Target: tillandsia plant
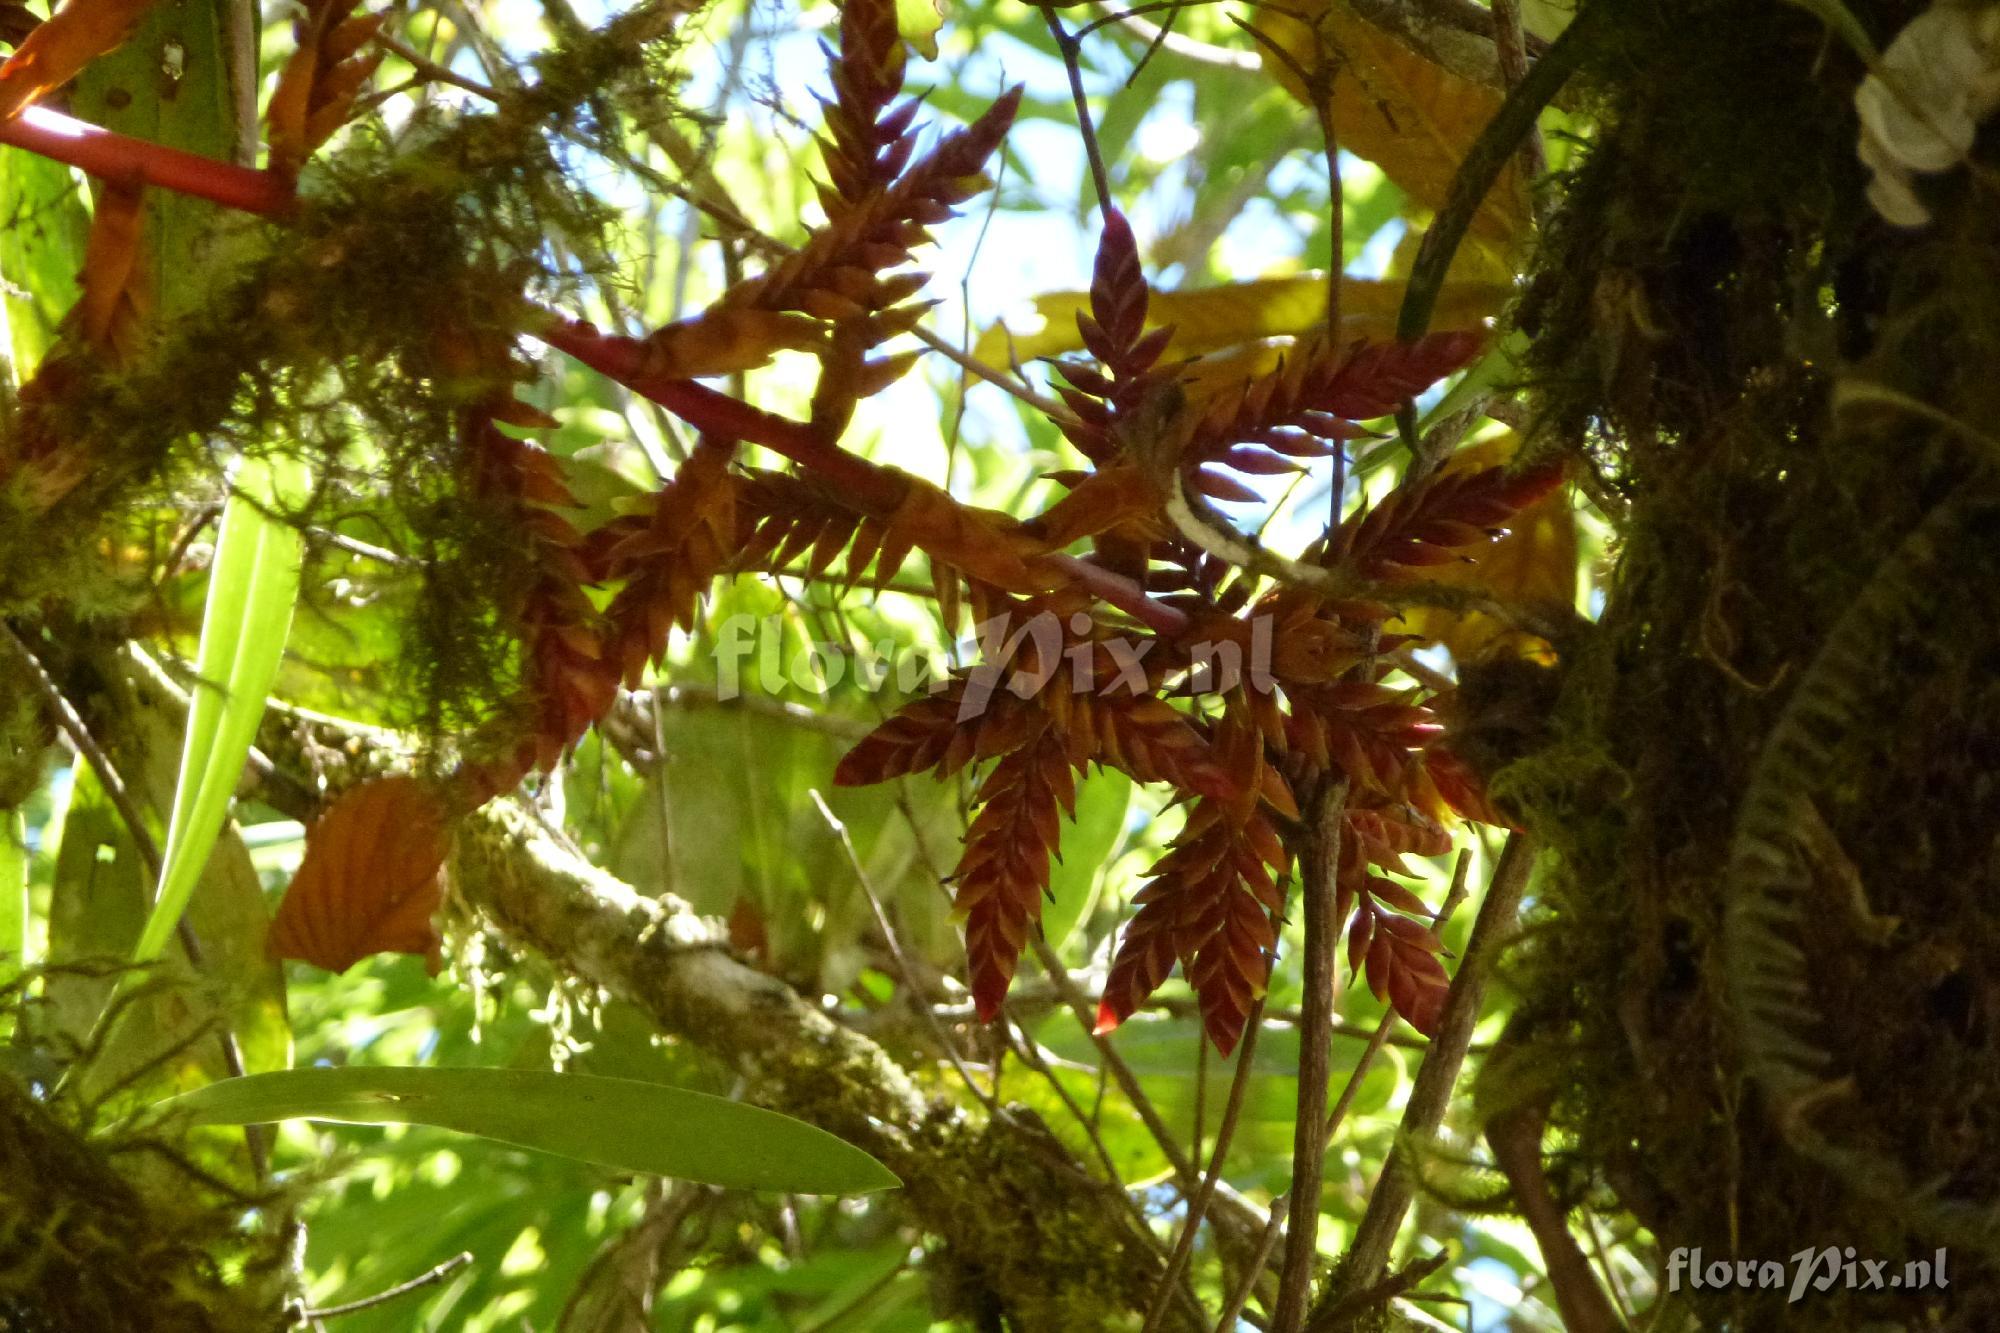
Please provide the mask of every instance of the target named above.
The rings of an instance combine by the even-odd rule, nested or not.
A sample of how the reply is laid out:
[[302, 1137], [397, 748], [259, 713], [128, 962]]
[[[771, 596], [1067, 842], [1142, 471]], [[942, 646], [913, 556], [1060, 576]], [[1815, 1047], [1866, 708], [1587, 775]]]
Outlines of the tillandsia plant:
[[[1479, 353], [1478, 332], [1433, 333], [1408, 344], [1306, 339], [1273, 370], [1191, 391], [1184, 366], [1164, 359], [1172, 328], [1147, 328], [1148, 291], [1129, 224], [1107, 207], [1087, 312], [1075, 317], [1093, 364], [1064, 364], [1058, 428], [1090, 464], [1047, 511], [1022, 517], [969, 507], [922, 479], [841, 449], [856, 401], [886, 389], [916, 357], [879, 349], [912, 330], [925, 309], [912, 253], [975, 192], [1019, 105], [1014, 89], [962, 128], [922, 146], [917, 101], [902, 97], [905, 55], [892, 4], [845, 5], [826, 111], [821, 222], [795, 251], [730, 287], [705, 310], [642, 336], [609, 335], [584, 322], [503, 298], [478, 322], [435, 327], [422, 370], [456, 400], [457, 492], [520, 541], [520, 578], [499, 612], [522, 651], [519, 694], [459, 747], [465, 758], [427, 797], [441, 815], [462, 814], [556, 763], [661, 656], [672, 629], [691, 625], [705, 589], [748, 561], [886, 583], [920, 551], [944, 607], [967, 603], [994, 632], [986, 659], [943, 694], [918, 700], [849, 754], [837, 776], [849, 785], [990, 761], [954, 885], [979, 1012], [995, 1017], [1037, 916], [1077, 772], [1102, 763], [1190, 802], [1187, 828], [1155, 868], [1120, 945], [1099, 1012], [1100, 1031], [1123, 1020], [1180, 964], [1200, 998], [1210, 1038], [1228, 1054], [1266, 983], [1294, 855], [1280, 829], [1299, 821], [1298, 791], [1338, 781], [1347, 792], [1338, 887], [1349, 962], [1420, 1031], [1434, 1028], [1448, 979], [1420, 900], [1392, 878], [1405, 854], [1440, 854], [1452, 818], [1501, 822], [1419, 691], [1389, 686], [1397, 607], [1422, 569], [1475, 556], [1561, 480], [1556, 467], [1438, 472], [1412, 480], [1333, 529], [1311, 557], [1333, 582], [1257, 593], [1170, 516], [1189, 496], [1257, 500], [1240, 476], [1280, 475], [1338, 448]], [[270, 158], [262, 172], [197, 160], [93, 132], [66, 155], [118, 181], [96, 214], [77, 336], [104, 356], [125, 355], [145, 297], [131, 283], [140, 191], [150, 184], [281, 219], [311, 203], [294, 196], [302, 164], [339, 127], [377, 59], [360, 55], [379, 21], [324, 4], [308, 11], [265, 111]], [[503, 323], [511, 304], [516, 326], [660, 404], [700, 432], [681, 469], [628, 513], [585, 533], [556, 459], [517, 434], [556, 424], [514, 393], [524, 376]], [[13, 436], [9, 483], [46, 509], [79, 480], [89, 452], [42, 422], [37, 409]], [[807, 419], [783, 418], [698, 382], [759, 367], [786, 349], [820, 361]], [[309, 861], [304, 875], [326, 894], [293, 893], [276, 923], [280, 949], [337, 963], [305, 940], [335, 930], [316, 914], [354, 914], [348, 891]], [[49, 85], [53, 23], [25, 42], [4, 76], [21, 104]], [[62, 392], [66, 363], [53, 359], [22, 393], [31, 409]], [[796, 470], [772, 473], [739, 463], [746, 442], [780, 453]], [[15, 143], [54, 153], [46, 117], [21, 124]]]

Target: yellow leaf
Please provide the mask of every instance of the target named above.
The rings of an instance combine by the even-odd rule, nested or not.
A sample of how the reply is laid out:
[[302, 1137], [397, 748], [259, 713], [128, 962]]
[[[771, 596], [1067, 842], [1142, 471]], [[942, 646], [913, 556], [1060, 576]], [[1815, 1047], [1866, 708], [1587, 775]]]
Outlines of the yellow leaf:
[[[1502, 601], [1523, 603], [1558, 602], [1566, 606], [1574, 600], [1578, 537], [1569, 488], [1563, 485], [1515, 517], [1504, 536], [1477, 551], [1475, 559], [1428, 568], [1424, 574], [1433, 581], [1486, 591]], [[1549, 650], [1544, 640], [1507, 627], [1481, 613], [1456, 614], [1436, 608], [1414, 607], [1404, 611], [1402, 629], [1443, 643], [1460, 663], [1503, 654], [1547, 659]], [[1519, 448], [1519, 437], [1511, 431], [1458, 452], [1446, 466], [1446, 472], [1475, 471], [1507, 462]]]
[[[1295, 12], [1314, 21], [1325, 40], [1325, 58], [1338, 64], [1332, 78], [1331, 111], [1341, 147], [1375, 164], [1418, 205], [1433, 212], [1442, 206], [1466, 149], [1498, 111], [1503, 99], [1499, 90], [1450, 72], [1406, 47], [1392, 35], [1361, 18], [1345, 0], [1304, 0]], [[1510, 164], [1502, 173], [1472, 223], [1465, 245], [1504, 255], [1525, 230], [1530, 216], [1527, 194], [1518, 169]], [[1271, 9], [1255, 10], [1255, 28], [1310, 72], [1322, 61], [1310, 28]], [[1309, 93], [1288, 63], [1265, 54], [1265, 68], [1295, 96], [1306, 102]]]
[[937, 35], [944, 22], [944, 0], [896, 0], [897, 23], [901, 37], [909, 48], [924, 59], [934, 61], [939, 57]]
[[[1175, 326], [1168, 356], [1194, 356], [1266, 338], [1301, 334], [1319, 329], [1326, 312], [1327, 282], [1325, 273], [1311, 272], [1188, 291], [1153, 293], [1148, 308], [1147, 327]], [[1082, 347], [1074, 316], [1088, 309], [1088, 293], [1067, 290], [1036, 297], [1034, 305], [1043, 325], [1034, 333], [1015, 333], [1003, 324], [992, 325], [979, 339], [973, 355], [995, 367], [1066, 353]], [[1391, 341], [1404, 292], [1403, 282], [1346, 278], [1342, 284], [1342, 334], [1347, 340]], [[1432, 328], [1467, 328], [1497, 313], [1511, 294], [1511, 286], [1497, 282], [1447, 282], [1440, 296]]]

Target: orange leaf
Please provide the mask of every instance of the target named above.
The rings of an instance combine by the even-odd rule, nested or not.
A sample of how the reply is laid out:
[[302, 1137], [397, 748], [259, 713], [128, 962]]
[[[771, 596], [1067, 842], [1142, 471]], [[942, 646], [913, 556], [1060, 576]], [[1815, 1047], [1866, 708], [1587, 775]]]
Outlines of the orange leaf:
[[72, 313], [85, 340], [92, 346], [110, 353], [114, 361], [126, 360], [132, 351], [136, 332], [149, 301], [144, 286], [144, 269], [138, 262], [142, 253], [143, 186], [108, 182], [99, 192], [89, 235], [81, 280], [82, 294]]
[[714, 376], [761, 368], [781, 349], [807, 350], [821, 345], [825, 337], [817, 320], [794, 313], [754, 309], [719, 307], [701, 315], [661, 327], [645, 338], [646, 354], [642, 374], [680, 379]]
[[306, 855], [275, 916], [269, 938], [270, 952], [339, 973], [375, 952], [425, 954], [435, 972], [440, 941], [431, 920], [441, 900], [440, 873], [449, 843], [445, 807], [433, 789], [413, 778], [398, 776], [369, 781], [347, 792], [324, 813], [308, 835]]
[[910, 478], [907, 496], [888, 522], [891, 534], [927, 552], [934, 560], [955, 568], [973, 578], [1005, 590], [1022, 593], [1043, 591], [1048, 579], [1031, 571], [1021, 556], [1035, 545], [1008, 516], [962, 504], [934, 485], [917, 478]]
[[153, 0], [71, 0], [32, 31], [0, 68], [0, 120], [9, 119], [73, 77], [92, 60], [123, 43], [148, 9]]
[[293, 26], [297, 45], [279, 75], [265, 112], [270, 170], [294, 177], [308, 155], [345, 122], [358, 92], [380, 62], [380, 54], [362, 56], [358, 54], [380, 27], [383, 15], [347, 16], [355, 0], [312, 0], [305, 18]]

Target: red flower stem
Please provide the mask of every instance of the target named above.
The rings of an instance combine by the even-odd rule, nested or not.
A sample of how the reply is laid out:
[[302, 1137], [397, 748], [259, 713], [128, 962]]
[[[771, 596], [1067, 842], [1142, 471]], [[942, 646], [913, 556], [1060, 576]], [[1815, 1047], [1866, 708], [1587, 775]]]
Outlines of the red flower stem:
[[[605, 335], [593, 325], [546, 310], [536, 310], [526, 332], [686, 420], [700, 431], [762, 445], [815, 473], [838, 488], [841, 498], [863, 512], [883, 516], [894, 512], [908, 492], [904, 476], [839, 449], [809, 425], [756, 409], [693, 381], [648, 373], [643, 366], [644, 346], [636, 339]], [[1132, 580], [1088, 561], [1053, 552], [1040, 558], [1067, 577], [1161, 633], [1177, 634], [1189, 624], [1186, 614], [1153, 600]]]
[[10, 120], [0, 121], [0, 144], [16, 146], [113, 182], [150, 185], [211, 201], [224, 207], [268, 217], [284, 217], [296, 203], [295, 182], [283, 176], [240, 166], [127, 136], [40, 106], [32, 106]]
[[1186, 613], [1153, 599], [1133, 580], [1083, 558], [1061, 553], [1052, 553], [1041, 558], [1107, 603], [1131, 615], [1157, 633], [1171, 637], [1184, 633], [1191, 621]]
[[813, 426], [757, 409], [692, 380], [668, 377], [647, 370], [643, 364], [644, 344], [637, 339], [606, 335], [591, 324], [546, 310], [534, 310], [524, 331], [681, 417], [700, 431], [761, 445], [814, 472], [844, 491], [844, 497], [859, 507], [881, 513], [892, 512], [904, 499], [905, 487], [898, 475], [841, 450]]

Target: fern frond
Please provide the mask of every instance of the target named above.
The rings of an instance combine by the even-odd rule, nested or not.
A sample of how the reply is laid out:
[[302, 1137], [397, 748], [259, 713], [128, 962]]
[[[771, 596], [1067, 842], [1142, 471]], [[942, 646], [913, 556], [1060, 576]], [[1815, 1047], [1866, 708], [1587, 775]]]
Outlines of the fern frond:
[[1871, 693], [1881, 689], [1881, 665], [1920, 621], [1940, 615], [1941, 594], [1955, 586], [1943, 567], [1967, 516], [1968, 503], [1955, 497], [1937, 505], [1882, 563], [1836, 622], [1790, 696], [1759, 754], [1743, 796], [1728, 858], [1723, 957], [1737, 1037], [1746, 1070], [1782, 1103], [1810, 1093], [1831, 1058], [1810, 1033], [1819, 1024], [1799, 932], [1811, 872], [1799, 846], [1796, 822], [1803, 803], [1822, 785], [1837, 738], [1864, 719]]

